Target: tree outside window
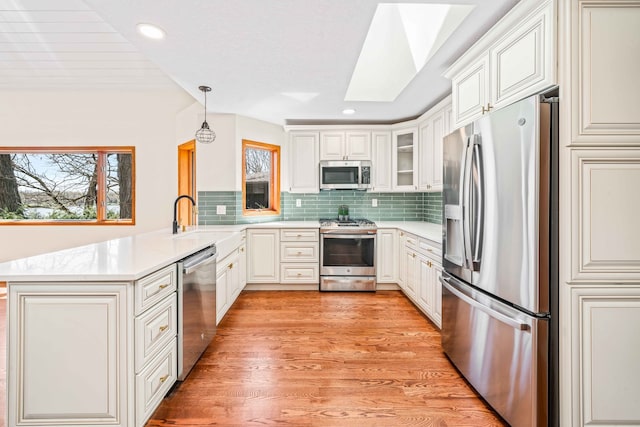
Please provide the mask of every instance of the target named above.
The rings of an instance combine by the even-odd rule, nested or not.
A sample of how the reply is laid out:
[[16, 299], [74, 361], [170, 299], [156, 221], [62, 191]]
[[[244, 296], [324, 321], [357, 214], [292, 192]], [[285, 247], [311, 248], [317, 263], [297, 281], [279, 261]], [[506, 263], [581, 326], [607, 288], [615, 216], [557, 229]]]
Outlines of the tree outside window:
[[54, 223], [81, 224], [134, 224], [134, 147], [38, 148], [2, 147], [0, 151], [0, 224], [50, 224]]
[[278, 215], [280, 211], [280, 147], [273, 145], [253, 141], [243, 140], [243, 215]]

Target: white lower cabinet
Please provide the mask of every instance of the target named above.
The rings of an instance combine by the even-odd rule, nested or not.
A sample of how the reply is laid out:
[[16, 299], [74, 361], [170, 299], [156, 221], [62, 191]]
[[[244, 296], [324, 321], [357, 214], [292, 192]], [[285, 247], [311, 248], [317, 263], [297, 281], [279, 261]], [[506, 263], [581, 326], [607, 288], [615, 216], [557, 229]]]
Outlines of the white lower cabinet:
[[143, 426], [158, 406], [166, 394], [177, 379], [177, 341], [175, 337], [146, 367], [143, 371], [136, 375], [135, 383], [136, 395], [136, 426]]
[[242, 232], [239, 246], [235, 248], [222, 259], [217, 261], [216, 274], [216, 325], [220, 322], [226, 313], [238, 297], [245, 286], [247, 281], [246, 262], [247, 257], [246, 242], [246, 233]]
[[405, 275], [404, 290], [405, 294], [415, 301], [417, 294], [417, 289], [419, 278], [419, 272], [418, 268], [419, 266], [416, 251], [405, 244], [403, 253], [403, 257], [405, 260], [405, 265], [406, 271]]
[[276, 229], [247, 229], [248, 252], [247, 261], [247, 283], [278, 283], [280, 278], [280, 230]]
[[281, 264], [280, 277], [281, 283], [319, 283], [319, 269], [317, 261], [316, 263], [285, 263]]
[[378, 228], [376, 236], [376, 265], [377, 283], [394, 283], [398, 281], [398, 256], [397, 233], [396, 229], [382, 229]]
[[310, 285], [319, 283], [319, 228], [295, 228], [273, 229], [247, 229], [247, 238], [248, 242], [247, 251], [248, 274], [247, 283], [254, 285], [259, 285], [263, 284], [270, 285], [270, 289], [274, 289], [272, 285], [282, 284], [287, 285], [304, 285], [305, 289]]
[[177, 379], [177, 282], [176, 265], [172, 264], [134, 282], [120, 282], [10, 283], [8, 297], [8, 361], [7, 424], [11, 426], [83, 426], [104, 425], [126, 427], [143, 426]]
[[30, 283], [26, 284], [9, 284], [7, 367], [7, 405], [8, 413], [7, 426], [39, 425], [78, 425], [105, 424], [117, 426], [129, 426], [134, 424], [130, 418], [133, 411], [127, 384], [133, 381], [133, 361], [129, 359], [130, 344], [127, 331], [132, 325], [128, 319], [133, 319], [133, 301], [130, 283], [110, 283], [47, 284]]
[[280, 233], [280, 283], [293, 284], [319, 284], [319, 229], [282, 229]]
[[640, 287], [636, 286], [594, 285], [570, 286], [571, 312], [570, 326], [573, 340], [565, 345], [571, 347], [571, 363], [565, 365], [571, 372], [572, 383], [570, 388], [583, 391], [571, 393], [572, 401], [565, 406], [572, 408], [574, 421], [572, 425], [629, 426], [640, 426], [640, 406], [637, 401], [640, 394], [640, 365], [637, 358], [640, 353]]
[[398, 249], [397, 253], [398, 259], [398, 283], [401, 289], [404, 290], [406, 285], [407, 277], [407, 268], [405, 254], [406, 233], [400, 230], [398, 233]]
[[[439, 278], [443, 272], [440, 259], [441, 253], [440, 246], [436, 243], [399, 230], [400, 252], [398, 283], [405, 295], [411, 299], [419, 309], [431, 319], [437, 326], [441, 328], [442, 308], [442, 290]], [[380, 243], [385, 244], [384, 238]], [[378, 249], [384, 251], [388, 249]]]

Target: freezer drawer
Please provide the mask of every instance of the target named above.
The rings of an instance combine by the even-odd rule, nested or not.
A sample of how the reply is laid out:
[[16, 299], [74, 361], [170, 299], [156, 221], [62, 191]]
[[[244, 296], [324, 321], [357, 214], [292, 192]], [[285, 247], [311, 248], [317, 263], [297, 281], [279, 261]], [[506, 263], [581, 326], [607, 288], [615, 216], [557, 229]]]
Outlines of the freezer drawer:
[[468, 286], [445, 274], [441, 280], [443, 285], [442, 345], [445, 353], [478, 393], [512, 426], [546, 426], [548, 422], [548, 318], [538, 319], [504, 304]]

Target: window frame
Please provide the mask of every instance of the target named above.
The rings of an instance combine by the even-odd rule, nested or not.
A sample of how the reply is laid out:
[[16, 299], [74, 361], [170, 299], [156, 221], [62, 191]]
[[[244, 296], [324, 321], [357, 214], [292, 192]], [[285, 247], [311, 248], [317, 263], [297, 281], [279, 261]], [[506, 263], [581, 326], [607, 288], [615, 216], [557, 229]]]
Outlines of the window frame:
[[[281, 147], [277, 145], [242, 139], [242, 156], [241, 160], [242, 166], [242, 212], [243, 216], [279, 216], [281, 211], [280, 202], [280, 189], [281, 185], [280, 181]], [[271, 184], [269, 190], [269, 199], [271, 208], [267, 209], [247, 209], [246, 202], [246, 152], [247, 148], [267, 150], [271, 152], [271, 172], [270, 179]]]
[[[17, 153], [34, 154], [98, 154], [98, 170], [104, 171], [98, 174], [97, 184], [98, 190], [96, 196], [96, 219], [77, 220], [63, 219], [56, 220], [46, 219], [42, 220], [38, 219], [0, 219], [0, 226], [11, 225], [29, 226], [34, 225], [62, 225], [66, 226], [73, 225], [89, 226], [94, 225], [122, 225], [131, 226], [136, 224], [136, 173], [135, 146], [54, 146], [48, 147], [36, 146], [16, 146], [8, 147], [2, 146], [0, 150], [0, 154], [13, 154]], [[106, 157], [110, 154], [131, 154], [131, 219], [107, 219], [106, 192]]]

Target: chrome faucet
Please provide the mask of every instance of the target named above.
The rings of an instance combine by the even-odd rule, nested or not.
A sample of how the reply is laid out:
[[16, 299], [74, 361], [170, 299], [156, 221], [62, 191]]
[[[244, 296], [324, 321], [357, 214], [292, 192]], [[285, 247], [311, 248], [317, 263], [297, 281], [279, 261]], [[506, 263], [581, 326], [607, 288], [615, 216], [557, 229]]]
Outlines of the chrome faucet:
[[196, 203], [194, 199], [191, 196], [187, 195], [181, 195], [176, 198], [176, 199], [174, 203], [173, 218], [173, 234], [177, 234], [178, 230], [177, 215], [177, 206], [180, 199], [185, 198], [189, 199], [192, 203], [194, 208], [196, 207]]

